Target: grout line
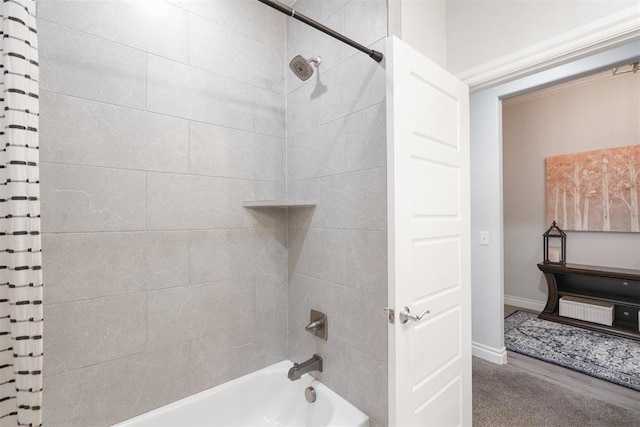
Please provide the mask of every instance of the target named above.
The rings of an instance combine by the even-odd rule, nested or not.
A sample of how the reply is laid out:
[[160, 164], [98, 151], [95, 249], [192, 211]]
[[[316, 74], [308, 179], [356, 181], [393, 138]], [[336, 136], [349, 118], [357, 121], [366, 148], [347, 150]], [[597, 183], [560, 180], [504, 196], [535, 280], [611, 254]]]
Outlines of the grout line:
[[115, 171], [128, 171], [145, 173], [178, 175], [182, 176], [191, 177], [207, 178], [221, 180], [243, 181], [265, 183], [282, 184], [282, 181], [278, 180], [270, 180], [235, 177], [221, 176], [209, 175], [195, 174], [187, 172], [180, 172], [156, 170], [138, 169], [119, 167], [96, 165], [90, 165], [79, 163], [66, 163], [55, 161], [40, 161], [40, 164], [48, 164], [60, 166], [69, 166], [89, 168], [104, 169]]
[[145, 172], [145, 230], [143, 231], [148, 232], [149, 230], [149, 171]]
[[224, 282], [251, 278], [253, 277], [269, 275], [277, 275], [283, 272], [277, 272], [265, 273], [253, 273], [251, 274], [226, 278], [220, 278], [194, 283], [187, 283], [180, 285], [173, 285], [156, 288], [138, 290], [131, 292], [122, 292], [111, 294], [70, 300], [52, 303], [45, 303], [45, 307], [53, 307], [68, 304], [82, 303], [94, 301], [129, 296], [135, 296], [144, 294], [146, 300], [149, 293], [187, 288], [200, 287], [207, 285], [216, 285]]
[[[187, 117], [179, 116], [136, 107], [132, 106], [119, 104], [102, 100], [95, 99], [51, 90], [41, 89], [40, 94], [46, 93], [58, 96], [76, 99], [92, 103], [106, 105], [116, 107], [120, 109], [126, 109], [157, 116], [167, 117], [187, 122], [191, 122], [228, 129], [269, 137], [276, 139], [286, 139], [283, 137], [265, 133], [261, 133], [241, 128], [203, 121]], [[283, 95], [275, 92], [271, 92], [276, 95]]]

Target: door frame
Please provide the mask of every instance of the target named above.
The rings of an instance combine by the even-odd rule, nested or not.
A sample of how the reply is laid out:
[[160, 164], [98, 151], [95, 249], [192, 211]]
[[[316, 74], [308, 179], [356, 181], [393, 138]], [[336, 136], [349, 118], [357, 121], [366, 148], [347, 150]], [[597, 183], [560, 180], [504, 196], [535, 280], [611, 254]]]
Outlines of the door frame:
[[[609, 49], [568, 63], [564, 56], [555, 58], [556, 66], [524, 77], [516, 77], [522, 74], [521, 68], [510, 81], [472, 93], [470, 99], [471, 130], [472, 224], [472, 285], [473, 338], [472, 349], [473, 355], [495, 363], [502, 364], [507, 362], [507, 354], [504, 345], [504, 322], [503, 315], [504, 293], [504, 263], [503, 250], [504, 244], [502, 198], [502, 99], [527, 92], [625, 63], [638, 56], [640, 49], [640, 18], [635, 24], [635, 35], [617, 41], [605, 39], [612, 35], [604, 33], [596, 46], [608, 45]], [[479, 246], [480, 231], [490, 231], [492, 246]], [[640, 17], [640, 9], [636, 16]]]

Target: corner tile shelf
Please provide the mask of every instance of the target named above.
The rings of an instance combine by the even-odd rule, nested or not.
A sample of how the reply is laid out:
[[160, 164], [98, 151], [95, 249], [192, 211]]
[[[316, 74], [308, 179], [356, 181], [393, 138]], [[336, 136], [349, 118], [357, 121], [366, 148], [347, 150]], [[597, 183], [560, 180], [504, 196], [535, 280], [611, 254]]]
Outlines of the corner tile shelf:
[[286, 208], [309, 207], [314, 207], [318, 203], [314, 200], [257, 200], [255, 201], [244, 201], [242, 205], [247, 208]]

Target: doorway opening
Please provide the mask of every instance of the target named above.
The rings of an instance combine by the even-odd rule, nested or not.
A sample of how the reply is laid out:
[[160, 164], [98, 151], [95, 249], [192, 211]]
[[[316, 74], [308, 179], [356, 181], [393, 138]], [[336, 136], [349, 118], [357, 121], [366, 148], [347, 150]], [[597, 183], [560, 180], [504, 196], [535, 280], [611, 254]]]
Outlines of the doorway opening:
[[543, 260], [541, 235], [555, 220], [568, 234], [567, 263], [633, 269], [640, 269], [640, 236], [636, 233], [602, 232], [630, 225], [628, 218], [634, 196], [629, 188], [625, 168], [611, 157], [605, 161], [600, 157], [576, 165], [554, 163], [555, 167], [545, 166], [547, 157], [580, 153], [640, 144], [640, 72], [613, 73], [613, 69], [633, 71], [632, 62], [619, 67], [611, 68], [503, 100], [502, 115], [504, 282], [504, 304], [540, 312], [547, 302], [547, 284], [536, 265]]
[[[503, 206], [503, 159], [502, 104], [503, 100], [574, 79], [630, 62], [640, 55], [640, 41], [636, 40], [599, 53], [472, 94], [470, 98], [471, 120], [471, 154], [472, 234], [474, 242], [472, 246], [473, 355], [497, 363], [506, 363], [507, 357], [504, 341], [504, 308], [505, 252]], [[486, 232], [490, 234], [493, 245], [480, 245], [480, 235]], [[541, 237], [534, 242], [541, 245]]]

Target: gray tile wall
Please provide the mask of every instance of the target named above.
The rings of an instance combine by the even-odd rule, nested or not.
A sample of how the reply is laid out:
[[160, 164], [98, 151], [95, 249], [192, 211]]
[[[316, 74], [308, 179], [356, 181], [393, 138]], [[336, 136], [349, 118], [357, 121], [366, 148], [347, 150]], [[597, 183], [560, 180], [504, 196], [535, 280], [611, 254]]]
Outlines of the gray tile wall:
[[[289, 358], [300, 363], [316, 352], [324, 358], [324, 371], [318, 378], [370, 416], [374, 425], [387, 426], [387, 326], [384, 308], [387, 302], [386, 177], [386, 156], [385, 69], [367, 56], [293, 20], [287, 20], [287, 51], [285, 63], [298, 54], [308, 57], [322, 56], [321, 68], [304, 84], [287, 70], [287, 195], [293, 199], [314, 199], [319, 202], [314, 209], [290, 209], [287, 222], [289, 281]], [[382, 51], [386, 34], [386, 0], [297, 0], [295, 9], [315, 18], [361, 43]], [[329, 339], [325, 343], [304, 330], [311, 308], [326, 312], [329, 323]]]
[[285, 212], [242, 209], [243, 199], [283, 197], [285, 190], [285, 100], [284, 85], [285, 17], [253, 0], [92, 0], [38, 0], [41, 74], [41, 165], [46, 327], [44, 416], [48, 426], [109, 425], [284, 359], [287, 351], [286, 226]]
[[[281, 15], [252, 0], [38, 0], [41, 73], [41, 135], [43, 238], [47, 328], [45, 336], [45, 417], [49, 426], [109, 425], [280, 360], [304, 360], [316, 351], [326, 359], [322, 381], [372, 417], [372, 425], [386, 425], [387, 388], [386, 263], [386, 181], [385, 68], [357, 51]], [[386, 31], [386, 0], [297, 0], [295, 8], [380, 51]], [[316, 209], [266, 210], [246, 210], [240, 206], [241, 200], [283, 197], [287, 192], [290, 198], [313, 198], [319, 201]], [[287, 61], [296, 54], [324, 57], [319, 72], [306, 83], [300, 82], [288, 70]], [[329, 342], [318, 341], [304, 330], [311, 307], [328, 313], [330, 324]]]

